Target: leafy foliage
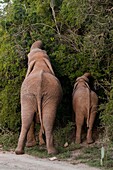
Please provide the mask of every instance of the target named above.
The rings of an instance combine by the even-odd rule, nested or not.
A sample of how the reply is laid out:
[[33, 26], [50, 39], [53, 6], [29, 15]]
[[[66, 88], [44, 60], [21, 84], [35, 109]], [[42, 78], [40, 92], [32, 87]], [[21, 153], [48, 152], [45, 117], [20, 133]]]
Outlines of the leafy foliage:
[[98, 1], [90, 0], [84, 0], [80, 1], [76, 0], [51, 0], [44, 1], [42, 0], [27, 0], [19, 1], [15, 0], [9, 1], [4, 1], [0, 3], [7, 3], [0, 14], [1, 23], [0, 30], [0, 72], [1, 76], [0, 85], [0, 122], [1, 126], [17, 131], [20, 127], [20, 90], [21, 84], [24, 78], [27, 67], [27, 55], [31, 45], [35, 40], [40, 39], [43, 41], [43, 45], [50, 58], [57, 77], [58, 77], [62, 84], [64, 95], [62, 102], [58, 110], [57, 119], [57, 124], [65, 126], [70, 119], [72, 122], [72, 91], [75, 80], [78, 76], [80, 76], [85, 72], [91, 72], [95, 80], [95, 87], [100, 99], [100, 104], [103, 103], [105, 107], [102, 111], [102, 119], [106, 121], [105, 126], [108, 126], [109, 118], [106, 118], [106, 112], [112, 110], [112, 101], [109, 97], [112, 93], [111, 89], [112, 85], [113, 63], [113, 53], [112, 55], [113, 47], [112, 43], [113, 37], [113, 26], [112, 22], [113, 2], [112, 0], [96, 0]]
[[58, 130], [58, 129], [55, 130], [54, 135], [55, 141], [58, 146], [63, 146], [66, 142], [71, 143], [72, 141], [71, 140], [72, 136], [69, 135], [72, 134], [72, 133], [75, 128], [74, 129], [74, 124], [72, 122], [68, 122], [67, 126]]
[[110, 140], [108, 139], [113, 140], [113, 80], [111, 83], [111, 89], [109, 95], [109, 99], [107, 103], [105, 105], [103, 104], [100, 105], [101, 115], [100, 114], [101, 118], [102, 124], [105, 129], [105, 131], [104, 138], [106, 138], [105, 140], [109, 141]]

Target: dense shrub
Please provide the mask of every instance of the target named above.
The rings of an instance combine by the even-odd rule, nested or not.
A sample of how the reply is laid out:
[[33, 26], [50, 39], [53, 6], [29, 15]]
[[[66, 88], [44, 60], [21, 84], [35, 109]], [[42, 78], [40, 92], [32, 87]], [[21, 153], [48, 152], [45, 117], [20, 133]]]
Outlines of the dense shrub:
[[[106, 109], [109, 108], [109, 102], [111, 107], [112, 100], [108, 97], [111, 93], [112, 95], [111, 86], [113, 70], [113, 53], [112, 55], [113, 47], [112, 43], [113, 37], [113, 25], [112, 21], [113, 1], [109, 0], [85, 1], [85, 0], [80, 1], [76, 0], [53, 0], [49, 1], [35, 0], [25, 0], [21, 1], [13, 0], [12, 1], [8, 1], [6, 6], [0, 14], [1, 21], [0, 32], [0, 43], [1, 41], [0, 50], [0, 72], [1, 76], [0, 85], [0, 123], [3, 127], [7, 127], [12, 130], [17, 130], [20, 126], [20, 100], [19, 100], [21, 84], [24, 78], [27, 67], [27, 53], [29, 52], [30, 46], [35, 40], [40, 39], [43, 41], [44, 48], [50, 57], [54, 69], [57, 76], [61, 82], [63, 88], [64, 96], [61, 104], [58, 110], [57, 119], [58, 125], [62, 124], [64, 126], [70, 120], [72, 120], [72, 106], [71, 102], [72, 98], [72, 91], [75, 78], [87, 71], [91, 72], [95, 80], [95, 85], [96, 91], [99, 96], [99, 104], [104, 103], [105, 108], [102, 111], [102, 119], [107, 121], [106, 114]], [[111, 117], [113, 113], [109, 111]], [[106, 122], [105, 126], [108, 126]]]

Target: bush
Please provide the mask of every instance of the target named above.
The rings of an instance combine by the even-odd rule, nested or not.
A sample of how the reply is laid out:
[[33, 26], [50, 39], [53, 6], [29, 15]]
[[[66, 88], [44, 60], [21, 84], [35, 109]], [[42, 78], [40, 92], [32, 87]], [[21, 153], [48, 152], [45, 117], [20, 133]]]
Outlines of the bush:
[[[57, 117], [58, 125], [61, 126], [61, 125], [65, 126], [69, 119], [71, 122], [72, 116], [72, 91], [75, 80], [78, 76], [81, 76], [85, 72], [91, 72], [95, 80], [96, 91], [100, 99], [100, 103], [106, 103], [106, 108], [104, 108], [105, 113], [107, 108], [112, 107], [111, 104], [113, 102], [108, 100], [110, 89], [113, 71], [113, 57], [112, 53], [113, 49], [112, 42], [113, 37], [112, 14], [113, 0], [108, 0], [86, 1], [62, 0], [50, 1], [55, 3], [53, 5], [54, 15], [49, 1], [33, 0], [31, 2], [28, 0], [18, 1], [16, 0], [11, 2], [13, 3], [8, 2], [6, 6], [0, 14], [1, 21], [0, 30], [0, 68], [1, 78], [0, 85], [1, 92], [0, 93], [0, 124], [4, 127], [14, 130], [18, 130], [20, 126], [20, 108], [19, 93], [22, 81], [23, 81], [27, 67], [27, 55], [31, 45], [35, 40], [40, 39], [43, 41], [44, 47], [50, 57], [55, 73], [61, 82], [64, 94], [61, 106], [58, 110]], [[108, 121], [107, 117], [101, 119], [106, 119], [106, 123]]]

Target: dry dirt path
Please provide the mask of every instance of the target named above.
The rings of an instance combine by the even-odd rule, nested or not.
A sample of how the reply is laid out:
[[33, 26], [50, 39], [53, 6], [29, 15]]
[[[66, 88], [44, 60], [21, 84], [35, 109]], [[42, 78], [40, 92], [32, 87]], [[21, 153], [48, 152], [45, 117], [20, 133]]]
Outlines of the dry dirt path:
[[48, 159], [42, 159], [28, 155], [24, 154], [25, 155], [15, 155], [15, 153], [5, 152], [0, 151], [0, 170], [99, 170], [99, 169], [91, 167], [88, 166], [83, 164], [73, 165], [70, 164], [62, 161], [54, 160], [56, 161], [51, 161]]

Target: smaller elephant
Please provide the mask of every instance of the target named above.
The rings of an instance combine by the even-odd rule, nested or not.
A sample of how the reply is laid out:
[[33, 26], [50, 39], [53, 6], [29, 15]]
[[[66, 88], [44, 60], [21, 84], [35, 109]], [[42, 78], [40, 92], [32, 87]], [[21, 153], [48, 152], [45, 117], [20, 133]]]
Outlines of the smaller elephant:
[[73, 109], [75, 114], [76, 130], [76, 143], [81, 143], [81, 137], [82, 127], [84, 123], [84, 120], [86, 120], [87, 128], [88, 128], [87, 133], [87, 143], [89, 144], [93, 143], [92, 134], [92, 130], [93, 126], [97, 111], [98, 100], [98, 96], [97, 95], [90, 87], [91, 81], [90, 83], [91, 77], [92, 77], [90, 73], [86, 73], [82, 76], [77, 78], [75, 83], [74, 86], [73, 90], [72, 101]]

